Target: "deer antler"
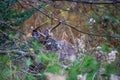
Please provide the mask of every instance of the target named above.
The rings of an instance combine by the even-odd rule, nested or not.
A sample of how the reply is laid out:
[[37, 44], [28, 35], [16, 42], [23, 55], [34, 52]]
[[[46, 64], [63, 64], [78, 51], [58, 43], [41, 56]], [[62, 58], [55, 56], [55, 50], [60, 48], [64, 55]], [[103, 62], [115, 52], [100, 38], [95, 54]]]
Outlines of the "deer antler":
[[58, 27], [61, 23], [60, 21], [57, 25], [51, 28], [50, 27], [50, 31], [51, 31]]

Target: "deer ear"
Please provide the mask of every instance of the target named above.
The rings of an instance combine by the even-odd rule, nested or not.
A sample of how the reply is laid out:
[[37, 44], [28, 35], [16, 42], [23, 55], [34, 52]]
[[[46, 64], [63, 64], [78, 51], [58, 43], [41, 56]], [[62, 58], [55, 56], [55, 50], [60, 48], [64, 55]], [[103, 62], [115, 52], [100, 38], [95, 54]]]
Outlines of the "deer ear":
[[68, 38], [68, 36], [66, 32], [63, 32], [62, 36], [62, 40], [67, 40]]

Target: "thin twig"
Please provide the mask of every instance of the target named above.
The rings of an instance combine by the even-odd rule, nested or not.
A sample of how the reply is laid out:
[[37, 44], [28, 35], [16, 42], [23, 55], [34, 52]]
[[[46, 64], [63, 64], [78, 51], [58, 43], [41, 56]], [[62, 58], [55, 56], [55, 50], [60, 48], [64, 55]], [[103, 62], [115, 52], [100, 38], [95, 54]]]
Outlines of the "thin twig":
[[[35, 55], [34, 55], [31, 53], [22, 51], [16, 50], [0, 50], [0, 55], [5, 55], [9, 53], [14, 53], [18, 55], [21, 55], [16, 59], [15, 60], [23, 58], [24, 57], [30, 57], [33, 61], [35, 59]], [[14, 60], [13, 60], [13, 61], [14, 61]]]

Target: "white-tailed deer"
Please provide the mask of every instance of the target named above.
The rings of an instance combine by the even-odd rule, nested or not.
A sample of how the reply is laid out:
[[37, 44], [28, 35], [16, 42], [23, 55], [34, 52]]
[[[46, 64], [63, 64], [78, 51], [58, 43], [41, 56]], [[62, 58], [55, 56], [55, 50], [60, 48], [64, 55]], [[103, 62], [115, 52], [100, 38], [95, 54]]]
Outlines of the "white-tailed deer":
[[41, 44], [45, 45], [45, 49], [47, 50], [54, 51], [58, 54], [58, 57], [60, 61], [74, 61], [76, 52], [78, 52], [76, 50], [71, 43], [66, 40], [67, 36], [65, 32], [63, 34], [62, 40], [58, 41], [52, 37], [54, 36], [50, 34], [52, 34], [51, 29], [46, 29], [43, 33], [40, 28], [40, 31], [39, 28], [35, 28], [37, 29], [33, 30], [32, 35], [34, 38], [38, 40]]

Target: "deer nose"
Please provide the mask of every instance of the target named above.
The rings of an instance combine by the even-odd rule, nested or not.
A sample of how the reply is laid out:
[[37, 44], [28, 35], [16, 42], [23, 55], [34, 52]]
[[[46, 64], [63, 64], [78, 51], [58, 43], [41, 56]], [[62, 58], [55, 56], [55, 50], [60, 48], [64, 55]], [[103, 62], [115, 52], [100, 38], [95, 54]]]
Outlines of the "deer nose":
[[62, 49], [60, 42], [58, 40], [57, 45], [58, 50], [59, 49]]

